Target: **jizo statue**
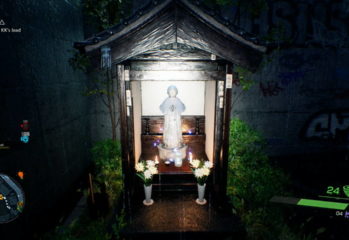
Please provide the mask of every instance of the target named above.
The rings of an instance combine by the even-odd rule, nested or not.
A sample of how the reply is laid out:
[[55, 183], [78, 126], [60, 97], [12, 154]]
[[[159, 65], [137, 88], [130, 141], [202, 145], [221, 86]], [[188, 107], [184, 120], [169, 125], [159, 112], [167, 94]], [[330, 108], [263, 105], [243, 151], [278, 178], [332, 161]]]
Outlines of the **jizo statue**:
[[164, 144], [166, 148], [176, 148], [182, 146], [182, 128], [181, 115], [185, 110], [185, 106], [180, 99], [176, 97], [178, 93], [177, 87], [173, 86], [169, 86], [167, 90], [169, 97], [164, 100], [160, 107], [161, 112], [164, 114], [164, 119], [163, 138]]

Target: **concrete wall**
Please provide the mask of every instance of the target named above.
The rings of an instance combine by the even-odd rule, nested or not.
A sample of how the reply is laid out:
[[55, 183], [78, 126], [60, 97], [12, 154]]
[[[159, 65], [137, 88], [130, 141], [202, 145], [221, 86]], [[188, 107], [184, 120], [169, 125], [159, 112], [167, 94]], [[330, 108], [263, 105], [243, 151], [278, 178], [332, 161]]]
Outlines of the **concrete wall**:
[[[89, 125], [89, 112], [88, 103], [82, 93], [85, 88], [85, 78], [83, 74], [74, 71], [68, 63], [71, 53], [73, 41], [83, 40], [83, 27], [80, 7], [76, 5], [76, 1], [61, 1], [49, 0], [31, 1], [9, 0], [0, 2], [1, 19], [5, 20], [5, 28], [21, 28], [21, 33], [0, 33], [0, 142], [9, 142], [14, 147], [6, 152], [2, 149], [0, 160], [0, 172], [14, 176], [18, 170], [24, 171], [25, 179], [21, 182], [26, 193], [27, 203], [23, 215], [14, 222], [0, 226], [1, 238], [4, 230], [11, 235], [11, 239], [18, 239], [31, 238], [25, 233], [33, 231], [45, 226], [56, 213], [52, 210], [62, 208], [70, 199], [62, 196], [70, 191], [87, 166], [89, 159], [90, 140]], [[20, 124], [23, 119], [29, 120], [31, 134], [29, 144], [20, 144]]]
[[[272, 37], [277, 42], [290, 42], [289, 46], [274, 51], [266, 57], [260, 69], [251, 77], [256, 83], [251, 90], [241, 93], [241, 89], [235, 81], [232, 116], [241, 118], [259, 130], [269, 142], [269, 152], [271, 156], [277, 156], [316, 153], [344, 150], [348, 148], [349, 138], [349, 117], [347, 108], [349, 104], [349, 39], [348, 35], [349, 27], [349, 2], [345, 0], [337, 1], [300, 1], [278, 0], [269, 2], [269, 6], [256, 18], [249, 17], [247, 12], [241, 12], [241, 17], [234, 22], [245, 30], [270, 39], [272, 31], [278, 28], [281, 32]], [[237, 9], [231, 9], [222, 12], [228, 19], [232, 19], [232, 13]]]
[[289, 155], [311, 153], [317, 153], [325, 151], [333, 151], [338, 148], [345, 149], [348, 145], [348, 136], [349, 120], [348, 110], [344, 108], [349, 107], [349, 97], [348, 93], [349, 85], [348, 79], [349, 75], [349, 51], [344, 49], [334, 51], [326, 49], [302, 49], [296, 48], [277, 52], [272, 55], [272, 61], [252, 76], [256, 80], [256, 84], [248, 91], [244, 92], [236, 85], [234, 91], [232, 116], [241, 118], [260, 131], [269, 142], [269, 154], [274, 155]]

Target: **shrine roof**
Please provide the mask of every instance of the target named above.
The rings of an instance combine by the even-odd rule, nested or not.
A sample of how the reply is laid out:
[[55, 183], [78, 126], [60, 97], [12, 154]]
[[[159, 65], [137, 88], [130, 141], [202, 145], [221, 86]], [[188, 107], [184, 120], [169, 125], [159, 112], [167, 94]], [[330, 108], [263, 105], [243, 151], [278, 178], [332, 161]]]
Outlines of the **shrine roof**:
[[262, 55], [268, 49], [260, 41], [257, 37], [242, 30], [221, 17], [212, 10], [198, 3], [194, 4], [186, 0], [166, 0], [162, 1], [152, 1], [145, 7], [137, 11], [134, 15], [118, 24], [91, 37], [83, 41], [74, 43], [75, 48], [97, 58], [100, 56], [100, 49], [103, 45], [111, 47], [112, 59], [113, 64], [119, 63], [153, 49], [156, 49], [164, 45], [175, 43], [184, 44], [216, 55], [235, 64], [245, 67], [251, 70], [255, 70], [261, 61]]

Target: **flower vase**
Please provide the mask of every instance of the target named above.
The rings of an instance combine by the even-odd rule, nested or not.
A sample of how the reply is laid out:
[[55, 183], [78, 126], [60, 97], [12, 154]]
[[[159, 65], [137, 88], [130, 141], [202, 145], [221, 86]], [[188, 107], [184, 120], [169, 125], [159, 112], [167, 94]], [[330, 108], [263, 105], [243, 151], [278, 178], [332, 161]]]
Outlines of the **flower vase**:
[[205, 191], [206, 183], [202, 185], [198, 184], [197, 183], [198, 189], [198, 198], [196, 199], [196, 203], [200, 205], [205, 205], [207, 202], [205, 198], [204, 199]]
[[152, 185], [147, 186], [145, 185], [144, 184], [145, 200], [143, 202], [144, 205], [149, 206], [153, 204], [154, 202], [152, 198], [151, 200], [152, 190]]

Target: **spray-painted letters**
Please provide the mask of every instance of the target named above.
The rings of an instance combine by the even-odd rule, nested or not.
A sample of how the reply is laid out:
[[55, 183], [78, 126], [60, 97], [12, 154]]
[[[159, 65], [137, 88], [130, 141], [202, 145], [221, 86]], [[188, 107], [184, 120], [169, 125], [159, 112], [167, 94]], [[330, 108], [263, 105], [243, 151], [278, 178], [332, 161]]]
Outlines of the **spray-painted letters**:
[[349, 134], [349, 110], [342, 111], [327, 111], [318, 113], [312, 116], [304, 128], [302, 132], [302, 136], [306, 139], [321, 139], [336, 140], [340, 140], [347, 141]]

